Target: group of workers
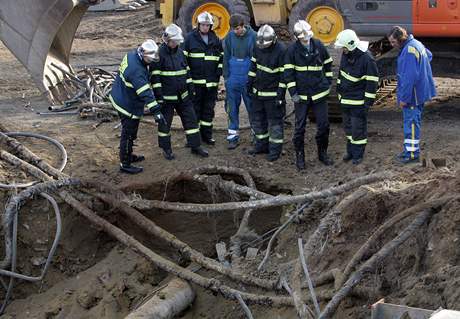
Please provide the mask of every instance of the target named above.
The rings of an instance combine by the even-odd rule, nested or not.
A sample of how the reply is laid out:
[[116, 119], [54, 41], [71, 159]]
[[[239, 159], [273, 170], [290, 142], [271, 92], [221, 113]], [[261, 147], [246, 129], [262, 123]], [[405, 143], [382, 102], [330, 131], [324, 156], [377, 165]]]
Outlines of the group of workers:
[[[228, 117], [228, 149], [235, 149], [239, 144], [239, 109], [242, 99], [246, 108], [253, 136], [253, 147], [248, 154], [267, 154], [267, 160], [276, 161], [281, 155], [284, 138], [284, 119], [286, 107], [286, 91], [288, 91], [295, 108], [295, 126], [293, 139], [297, 170], [305, 170], [304, 134], [309, 110], [313, 111], [316, 123], [316, 141], [319, 161], [328, 166], [334, 163], [328, 155], [329, 127], [327, 100], [333, 80], [332, 59], [323, 43], [315, 38], [310, 25], [305, 20], [299, 20], [294, 26], [293, 34], [296, 40], [286, 48], [277, 38], [275, 31], [270, 25], [264, 25], [255, 33], [241, 14], [232, 15], [230, 21], [231, 30], [222, 42], [212, 30], [213, 16], [205, 11], [197, 16], [197, 27], [184, 38], [181, 28], [174, 24], [167, 26], [162, 36], [162, 43], [159, 47], [153, 40], [147, 40], [135, 50], [127, 54], [122, 61], [110, 95], [110, 100], [121, 118], [122, 130], [120, 142], [120, 168], [122, 172], [134, 174], [142, 171], [142, 167], [134, 166], [133, 162], [143, 161], [145, 156], [133, 154], [133, 143], [136, 138], [139, 122], [146, 106], [158, 124], [158, 142], [165, 158], [172, 161], [175, 157], [171, 145], [171, 127], [174, 111], [180, 116], [190, 151], [200, 157], [208, 157], [208, 152], [200, 144], [214, 145], [213, 130], [214, 111], [220, 77], [224, 77], [226, 93], [225, 107]], [[335, 48], [343, 49], [337, 81], [337, 94], [342, 110], [344, 131], [347, 139], [344, 160], [357, 165], [362, 162], [367, 141], [367, 112], [374, 102], [379, 82], [377, 64], [368, 49], [369, 43], [360, 40], [353, 30], [347, 29], [339, 33], [335, 42]], [[423, 105], [436, 94], [430, 66], [431, 52], [404, 29], [400, 27], [394, 27], [389, 34], [388, 39], [392, 45], [401, 51], [398, 57], [398, 84], [397, 97], [398, 105], [403, 108], [404, 130], [404, 150], [394, 158], [404, 164], [419, 160], [420, 128]]]

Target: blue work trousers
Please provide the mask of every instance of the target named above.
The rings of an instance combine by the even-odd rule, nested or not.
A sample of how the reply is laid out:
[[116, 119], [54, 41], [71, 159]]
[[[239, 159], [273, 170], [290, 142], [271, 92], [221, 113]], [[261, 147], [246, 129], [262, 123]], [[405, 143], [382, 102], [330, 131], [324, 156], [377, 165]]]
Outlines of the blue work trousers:
[[249, 121], [252, 128], [252, 102], [251, 98], [248, 94], [247, 89], [248, 73], [251, 61], [249, 57], [244, 59], [239, 59], [232, 57], [229, 61], [229, 76], [225, 83], [226, 89], [226, 112], [228, 116], [228, 132], [227, 141], [238, 141], [239, 137], [239, 109], [242, 99], [243, 99], [248, 115]]
[[403, 114], [404, 147], [403, 157], [407, 159], [412, 159], [419, 158], [420, 152], [420, 143], [421, 125], [422, 115], [424, 104], [421, 104], [416, 106], [411, 105], [407, 105], [402, 108]]

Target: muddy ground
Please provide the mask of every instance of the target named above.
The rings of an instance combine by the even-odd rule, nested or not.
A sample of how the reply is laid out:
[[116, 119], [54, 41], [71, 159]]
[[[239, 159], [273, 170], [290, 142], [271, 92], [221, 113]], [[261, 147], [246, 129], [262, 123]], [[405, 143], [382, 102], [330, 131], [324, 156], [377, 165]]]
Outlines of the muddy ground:
[[[75, 177], [106, 182], [118, 187], [129, 185], [144, 185], [138, 189], [130, 188], [148, 198], [205, 202], [210, 199], [205, 189], [193, 184], [164, 188], [164, 181], [179, 170], [187, 170], [206, 164], [234, 166], [249, 170], [260, 189], [273, 194], [285, 193], [298, 194], [339, 184], [369, 173], [393, 170], [409, 185], [428, 184], [389, 191], [359, 200], [342, 213], [341, 230], [327, 241], [325, 250], [311, 261], [311, 271], [315, 273], [343, 265], [384, 220], [395, 213], [435, 194], [459, 191], [459, 182], [455, 173], [459, 167], [460, 127], [460, 80], [437, 79], [440, 97], [427, 106], [424, 115], [421, 146], [424, 157], [445, 159], [447, 164], [442, 168], [425, 167], [420, 164], [398, 167], [392, 157], [401, 150], [403, 140], [401, 114], [391, 98], [369, 114], [369, 142], [364, 163], [356, 167], [341, 161], [346, 141], [340, 123], [331, 123], [329, 152], [336, 163], [330, 168], [318, 163], [314, 141], [314, 123], [309, 123], [306, 140], [307, 169], [300, 173], [295, 169], [291, 125], [286, 126], [286, 141], [281, 159], [274, 163], [267, 162], [263, 156], [252, 157], [246, 154], [250, 144], [249, 130], [244, 130], [240, 147], [232, 151], [227, 150], [225, 140], [225, 116], [221, 101], [216, 107], [216, 146], [209, 147], [210, 157], [206, 159], [195, 158], [185, 146], [185, 139], [181, 130], [174, 130], [172, 138], [176, 161], [165, 161], [157, 146], [155, 126], [141, 123], [135, 151], [145, 154], [144, 172], [136, 177], [118, 173], [118, 145], [120, 131], [116, 120], [94, 128], [95, 119], [81, 119], [77, 116], [41, 116], [36, 113], [47, 110], [49, 103], [39, 94], [25, 70], [4, 46], [0, 46], [0, 107], [2, 114], [1, 125], [8, 131], [23, 131], [41, 133], [57, 139], [67, 148], [69, 160], [64, 172]], [[122, 318], [153, 292], [167, 275], [134, 253], [92, 227], [73, 210], [61, 203], [64, 218], [63, 236], [51, 268], [44, 281], [36, 284], [20, 283], [16, 285], [11, 302], [3, 318]], [[456, 204], [445, 209], [369, 276], [363, 285], [372, 293], [347, 299], [337, 313], [336, 318], [370, 318], [369, 305], [384, 297], [390, 302], [432, 309], [442, 307], [460, 310], [460, 216]], [[136, 47], [144, 39], [160, 35], [160, 20], [153, 18], [151, 8], [136, 12], [89, 13], [84, 17], [73, 46], [72, 63], [77, 69], [86, 65], [95, 65], [114, 70], [128, 49]], [[24, 273], [38, 273], [41, 257], [45, 255], [53, 237], [54, 219], [47, 203], [38, 199], [22, 208], [19, 223], [19, 270]], [[213, 245], [220, 240], [225, 240], [236, 231], [233, 217], [218, 218], [214, 216], [192, 218], [176, 213], [173, 218], [165, 212], [148, 212], [149, 217], [207, 255], [215, 256]], [[310, 219], [292, 226], [282, 235], [271, 263], [276, 264], [297, 257], [296, 238], [302, 236], [305, 240], [316, 226], [322, 211], [332, 202], [319, 202], [311, 210]], [[243, 312], [237, 304], [198, 289], [198, 295], [192, 307], [183, 314], [183, 318], [244, 318]], [[108, 218], [127, 231], [137, 235], [150, 247], [179, 262], [179, 256], [156, 240], [147, 236], [100, 204], [92, 203]], [[273, 210], [268, 214], [259, 212], [253, 224], [259, 233], [269, 230], [287, 217], [280, 210]], [[58, 162], [56, 150], [45, 143], [28, 139], [19, 140], [53, 164]], [[252, 305], [255, 318], [296, 318], [293, 309], [273, 309]], [[25, 181], [28, 177], [0, 161], [0, 182]], [[403, 226], [399, 226], [382, 239], [382, 243], [390, 240]], [[3, 207], [11, 193], [2, 192], [0, 197]], [[221, 200], [228, 200], [227, 194], [221, 194]]]

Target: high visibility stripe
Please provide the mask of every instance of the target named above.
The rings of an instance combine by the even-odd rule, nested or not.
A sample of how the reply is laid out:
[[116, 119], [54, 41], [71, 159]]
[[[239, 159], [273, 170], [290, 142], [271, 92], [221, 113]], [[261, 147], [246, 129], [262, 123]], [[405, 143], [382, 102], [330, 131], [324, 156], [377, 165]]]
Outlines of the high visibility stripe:
[[140, 119], [141, 117], [134, 115], [130, 113], [120, 106], [116, 104], [111, 95], [109, 95], [109, 99], [111, 102], [113, 107], [119, 112], [133, 119]]
[[295, 66], [295, 70], [298, 71], [321, 71], [323, 68], [322, 64], [321, 66]]
[[290, 82], [287, 84], [287, 88], [295, 87], [296, 86], [296, 82]]
[[414, 154], [412, 154], [412, 153], [417, 151], [419, 149], [418, 147], [414, 147], [406, 146], [406, 150], [409, 152], [411, 152], [411, 159], [412, 158], [414, 158]]
[[257, 94], [258, 96], [269, 97], [275, 97], [277, 96], [277, 92], [272, 92], [274, 91], [270, 92], [258, 91]]
[[344, 99], [340, 99], [340, 101], [342, 104], [351, 105], [364, 105], [365, 100], [358, 100]]
[[154, 101], [149, 103], [146, 105], [147, 108], [150, 109], [158, 105], [157, 101]]
[[187, 74], [187, 70], [180, 70], [178, 71], [159, 71], [161, 72], [160, 75], [165, 76], [178, 76], [185, 75]]
[[199, 128], [197, 128], [193, 129], [185, 130], [185, 134], [188, 135], [192, 134], [199, 133]]
[[158, 131], [158, 136], [161, 137], [167, 137], [171, 135], [171, 133], [169, 132], [166, 133]]
[[152, 85], [152, 88], [161, 88], [162, 87], [162, 83], [156, 83]]
[[188, 55], [192, 58], [203, 58], [205, 57], [205, 53], [191, 53]]
[[191, 83], [194, 81], [190, 78], [187, 78], [186, 83]]
[[189, 93], [187, 92], [185, 92], [181, 94], [181, 98], [184, 99], [187, 97]]
[[224, 65], [220, 63], [219, 65], [218, 63], [218, 68], [222, 68], [223, 66]]
[[172, 101], [178, 100], [178, 97], [176, 96], [163, 96], [164, 100], [174, 100]]
[[139, 95], [145, 91], [150, 89], [151, 88], [150, 84], [146, 84], [144, 85], [138, 89], [136, 91], [137, 95]]
[[277, 85], [281, 88], [286, 88], [287, 86], [285, 83], [279, 82], [279, 85]]
[[255, 57], [251, 57], [251, 61], [254, 62], [258, 61], [257, 60]]
[[374, 99], [376, 98], [376, 94], [374, 93], [375, 94], [371, 93], [365, 92], [365, 97], [368, 98]]
[[308, 96], [306, 95], [299, 95], [300, 99], [304, 100], [308, 100]]
[[420, 140], [412, 139], [406, 139], [405, 138], [404, 143], [411, 144], [419, 144]]
[[183, 52], [185, 56], [189, 56], [189, 52], [185, 50], [183, 50]]
[[346, 79], [352, 82], [358, 82], [362, 80], [363, 80], [363, 76], [362, 78], [357, 78], [350, 75], [349, 74], [342, 70], [340, 70], [340, 74]]
[[333, 77], [333, 72], [326, 72], [325, 75], [327, 77]]
[[327, 90], [322, 92], [314, 95], [312, 96], [312, 100], [314, 101], [328, 95], [330, 93], [330, 89]]
[[192, 82], [195, 84], [206, 84], [206, 80], [204, 79], [202, 79], [196, 80], [194, 78]]
[[201, 125], [199, 126], [205, 126], [210, 127], [212, 126], [212, 122], [208, 122], [201, 120], [199, 124]]
[[379, 82], [379, 78], [376, 76], [365, 75], [364, 78], [365, 79], [369, 81], [372, 81]]
[[264, 139], [268, 138], [269, 137], [269, 133], [267, 131], [267, 133], [255, 135], [257, 139], [261, 140]]
[[349, 135], [346, 136], [349, 141], [351, 142], [353, 140], [351, 135], [347, 136]]
[[269, 142], [272, 143], [281, 144], [285, 141], [282, 139], [277, 139], [270, 137], [269, 138]]
[[338, 94], [338, 99], [340, 102], [341, 98], [341, 94]]
[[357, 140], [352, 139], [351, 142], [352, 144], [357, 145], [362, 145], [367, 144], [367, 139]]
[[153, 70], [151, 73], [151, 75], [161, 75], [161, 71], [159, 70]]
[[220, 84], [217, 82], [208, 82], [207, 84], [206, 82], [206, 87], [216, 87]]
[[284, 67], [285, 71], [287, 69], [294, 69], [295, 66], [292, 64], [285, 64]]
[[[412, 143], [412, 147], [407, 147], [408, 151], [409, 151], [412, 153], [410, 154], [412, 159], [414, 158], [414, 152], [418, 149], [415, 147], [415, 143]], [[411, 134], [412, 140], [415, 140], [415, 125], [413, 122], [411, 125]]]
[[257, 64], [257, 69], [261, 70], [268, 73], [276, 73], [280, 72], [280, 68], [279, 67], [274, 69], [269, 68], [259, 64]]
[[330, 57], [324, 61], [323, 64], [326, 64], [334, 62], [332, 61], [334, 60]]
[[124, 83], [125, 85], [126, 86], [130, 88], [133, 88], [133, 86], [130, 82], [126, 81], [126, 80], [121, 72], [120, 74], [119, 72], [120, 77]]
[[188, 65], [186, 68], [187, 71], [190, 71], [190, 67]]
[[256, 73], [255, 73], [251, 71], [250, 72], [249, 70], [248, 75], [252, 77], [256, 77]]
[[220, 59], [220, 57], [216, 56], [205, 56], [204, 59], [206, 61], [219, 61]]
[[340, 84], [341, 83], [341, 79], [339, 77], [337, 80], [337, 84]]

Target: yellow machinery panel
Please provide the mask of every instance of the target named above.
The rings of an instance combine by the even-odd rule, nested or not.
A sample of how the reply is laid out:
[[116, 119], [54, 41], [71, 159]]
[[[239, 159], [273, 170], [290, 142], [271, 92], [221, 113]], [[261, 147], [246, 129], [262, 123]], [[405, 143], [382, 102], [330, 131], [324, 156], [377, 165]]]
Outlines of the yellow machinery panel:
[[251, 1], [255, 24], [258, 26], [266, 23], [271, 24], [286, 24], [288, 15], [286, 1], [284, 0], [254, 0]]

